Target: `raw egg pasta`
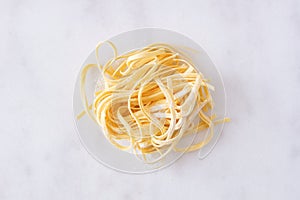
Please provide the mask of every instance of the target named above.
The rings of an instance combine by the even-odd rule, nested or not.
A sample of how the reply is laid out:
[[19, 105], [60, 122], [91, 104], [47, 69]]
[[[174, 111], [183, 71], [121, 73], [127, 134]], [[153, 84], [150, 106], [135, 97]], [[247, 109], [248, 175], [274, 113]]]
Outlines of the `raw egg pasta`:
[[[159, 161], [172, 151], [194, 151], [199, 149], [208, 143], [212, 138], [214, 124], [229, 120], [227, 118], [216, 121], [215, 116], [210, 114], [213, 108], [213, 100], [210, 92], [215, 89], [204, 76], [201, 72], [197, 71], [194, 65], [182, 52], [167, 44], [152, 44], [146, 47], [120, 55], [117, 54], [117, 49], [113, 43], [107, 41], [114, 51], [114, 57], [107, 62], [102, 66], [99, 60], [99, 49], [103, 43], [96, 46], [96, 64], [88, 64], [81, 70], [80, 85], [81, 96], [84, 108], [84, 112], [80, 113], [77, 118], [80, 119], [85, 113], [99, 125], [103, 128], [103, 132], [112, 145], [124, 151], [131, 151], [138, 155], [141, 154], [145, 162], [150, 163], [154, 163]], [[87, 72], [94, 67], [99, 69], [100, 75], [104, 83], [104, 87], [95, 91], [93, 103], [89, 104], [86, 94], [85, 85]], [[209, 129], [209, 134], [204, 140], [186, 147], [178, 147], [178, 143], [185, 137], [192, 134], [202, 134], [201, 131]], [[159, 155], [155, 157], [148, 156], [156, 153]]]

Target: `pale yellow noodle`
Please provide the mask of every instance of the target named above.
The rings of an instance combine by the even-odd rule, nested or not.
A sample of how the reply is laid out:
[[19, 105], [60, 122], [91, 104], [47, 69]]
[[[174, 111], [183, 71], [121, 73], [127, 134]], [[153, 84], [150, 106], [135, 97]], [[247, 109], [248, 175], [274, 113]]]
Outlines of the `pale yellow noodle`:
[[[114, 51], [114, 58], [110, 60], [103, 66], [100, 65], [99, 52], [99, 48], [105, 43], [99, 43], [96, 48], [96, 56], [97, 64], [90, 64], [85, 66], [81, 72], [80, 85], [81, 97], [85, 111], [79, 114], [77, 119], [80, 119], [85, 113], [99, 125], [103, 128], [106, 138], [115, 146], [120, 149], [125, 151], [132, 150], [136, 154], [141, 153], [145, 162], [150, 163], [154, 163], [159, 161], [172, 151], [194, 151], [200, 149], [210, 141], [213, 136], [213, 130], [214, 124], [221, 123], [230, 120], [227, 118], [219, 120], [214, 120], [215, 115], [210, 116], [208, 113], [213, 107], [213, 101], [210, 91], [215, 89], [212, 85], [208, 84], [202, 73], [196, 70], [194, 65], [184, 54], [168, 44], [152, 44], [144, 48], [127, 53], [118, 56], [116, 47], [112, 42], [107, 41]], [[85, 87], [85, 81], [88, 70], [96, 66], [101, 73], [105, 87], [95, 92], [93, 104], [89, 104], [86, 96]], [[202, 134], [198, 132], [210, 128], [208, 137], [201, 141], [189, 147], [179, 148], [177, 145], [183, 137], [193, 134]], [[151, 157], [154, 153], [158, 153], [159, 157]], [[124, 140], [128, 142], [124, 146]]]

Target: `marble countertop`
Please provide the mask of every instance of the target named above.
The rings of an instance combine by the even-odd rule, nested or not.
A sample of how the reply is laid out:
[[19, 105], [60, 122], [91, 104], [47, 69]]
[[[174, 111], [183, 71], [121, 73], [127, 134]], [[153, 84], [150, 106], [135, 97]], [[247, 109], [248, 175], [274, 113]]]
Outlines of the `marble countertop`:
[[[0, 199], [147, 199], [236, 199], [300, 199], [300, 59], [300, 4], [298, 0], [278, 1], [236, 1], [230, 0], [214, 1], [97, 1], [93, 0], [39, 1], [35, 0], [9, 1], [0, 1], [0, 93], [1, 124], [0, 129]], [[211, 155], [204, 160], [198, 161], [195, 153], [187, 154], [170, 167], [151, 174], [141, 175], [133, 175], [123, 174], [104, 167], [93, 159], [82, 146], [75, 132], [72, 113], [72, 98], [74, 81], [82, 63], [96, 43], [120, 32], [137, 28], [154, 26], [174, 30], [187, 35], [204, 47], [223, 75], [228, 98], [228, 115], [233, 121], [225, 127], [222, 137]]]

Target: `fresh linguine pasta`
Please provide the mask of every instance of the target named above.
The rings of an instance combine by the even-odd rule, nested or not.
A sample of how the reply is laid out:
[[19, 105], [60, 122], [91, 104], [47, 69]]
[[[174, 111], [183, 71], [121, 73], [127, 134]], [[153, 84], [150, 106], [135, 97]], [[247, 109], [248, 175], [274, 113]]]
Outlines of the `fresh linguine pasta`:
[[[229, 120], [227, 118], [218, 121], [214, 120], [215, 116], [208, 114], [213, 108], [213, 100], [210, 91], [214, 91], [214, 87], [210, 85], [201, 72], [197, 71], [191, 61], [183, 54], [170, 45], [164, 44], [152, 44], [144, 48], [136, 50], [120, 55], [117, 54], [117, 50], [113, 43], [108, 42], [114, 51], [114, 58], [108, 61], [104, 66], [100, 65], [98, 48], [104, 43], [100, 43], [96, 48], [96, 54], [97, 64], [89, 64], [84, 67], [81, 73], [80, 86], [81, 96], [85, 111], [78, 115], [79, 120], [85, 113], [99, 125], [103, 128], [105, 136], [113, 145], [122, 150], [127, 151], [131, 150], [136, 154], [142, 154], [145, 161], [149, 163], [154, 163], [160, 160], [172, 151], [193, 151], [199, 149], [208, 143], [212, 137], [214, 124]], [[105, 87], [95, 91], [93, 103], [89, 105], [86, 95], [85, 89], [86, 73], [93, 67], [98, 68], [104, 81]], [[189, 135], [196, 134], [205, 129], [209, 130], [208, 136], [200, 142], [185, 148], [177, 147], [180, 140]], [[157, 152], [159, 156], [150, 160], [147, 156]]]

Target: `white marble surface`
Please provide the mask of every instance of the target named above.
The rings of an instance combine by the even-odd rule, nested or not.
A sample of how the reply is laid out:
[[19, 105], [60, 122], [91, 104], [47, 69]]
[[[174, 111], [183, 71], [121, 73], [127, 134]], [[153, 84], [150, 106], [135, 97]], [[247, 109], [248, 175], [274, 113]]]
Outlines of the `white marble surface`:
[[[300, 4], [298, 0], [280, 1], [238, 1], [234, 0], [210, 1], [124, 1], [68, 0], [64, 1], [10, 0], [1, 0], [0, 5], [0, 90], [1, 94], [0, 103], [1, 114], [0, 119], [0, 199], [155, 199], [205, 199], [300, 199], [300, 48]], [[194, 153], [186, 155], [171, 167], [152, 174], [140, 175], [129, 175], [116, 172], [97, 163], [82, 147], [75, 132], [72, 116], [72, 97], [74, 81], [82, 62], [97, 42], [120, 32], [144, 26], [153, 26], [171, 29], [188, 35], [204, 47], [215, 62], [223, 75], [228, 97], [228, 114], [233, 121], [225, 127], [223, 136], [212, 154], [206, 160], [198, 161]]]

